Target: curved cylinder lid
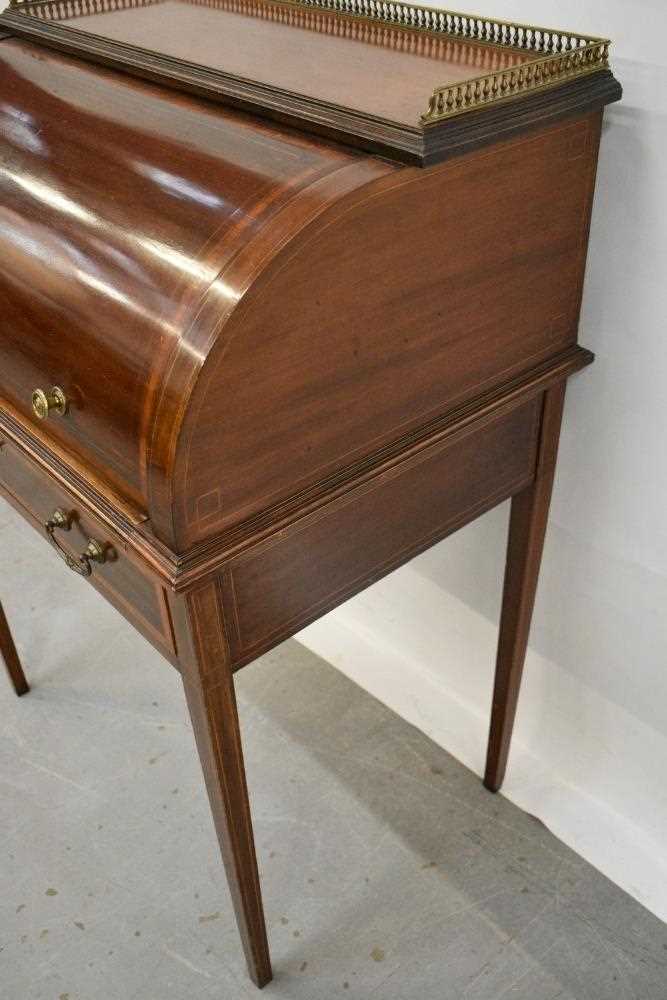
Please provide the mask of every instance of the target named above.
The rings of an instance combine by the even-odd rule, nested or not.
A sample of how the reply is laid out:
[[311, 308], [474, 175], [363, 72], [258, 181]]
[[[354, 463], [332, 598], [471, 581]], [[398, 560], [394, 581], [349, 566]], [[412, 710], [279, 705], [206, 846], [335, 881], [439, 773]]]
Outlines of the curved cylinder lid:
[[[150, 510], [148, 482], [158, 410], [160, 443], [175, 433], [200, 370], [225, 318], [232, 312], [266, 259], [335, 199], [391, 169], [389, 165], [285, 129], [12, 40], [0, 44], [0, 395], [38, 430], [42, 427], [31, 412], [32, 391], [60, 386], [71, 400], [67, 416], [51, 415], [43, 430], [146, 510]], [[245, 266], [229, 269], [243, 251]]]

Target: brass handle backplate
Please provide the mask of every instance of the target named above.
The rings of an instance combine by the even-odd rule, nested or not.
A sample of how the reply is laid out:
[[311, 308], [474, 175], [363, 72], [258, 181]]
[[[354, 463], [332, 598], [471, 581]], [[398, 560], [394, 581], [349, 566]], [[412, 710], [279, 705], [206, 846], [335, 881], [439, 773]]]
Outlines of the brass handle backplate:
[[68, 401], [64, 391], [55, 385], [49, 392], [39, 389], [34, 390], [32, 394], [32, 407], [33, 411], [40, 420], [47, 419], [51, 412], [64, 416], [68, 410]]
[[67, 531], [71, 529], [74, 518], [73, 514], [65, 512], [62, 508], [57, 508], [44, 526], [49, 540], [70, 569], [82, 576], [89, 577], [92, 572], [92, 563], [104, 564], [107, 560], [107, 547], [94, 538], [90, 539], [84, 552], [78, 557], [71, 556], [60, 544], [55, 534], [56, 529]]

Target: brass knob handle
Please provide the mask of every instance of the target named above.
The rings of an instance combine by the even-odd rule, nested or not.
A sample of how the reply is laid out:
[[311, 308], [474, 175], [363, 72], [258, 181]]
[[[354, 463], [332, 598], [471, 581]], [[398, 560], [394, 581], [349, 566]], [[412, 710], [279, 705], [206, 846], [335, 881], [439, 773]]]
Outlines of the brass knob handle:
[[67, 412], [68, 408], [68, 401], [64, 391], [55, 385], [48, 393], [41, 389], [36, 389], [32, 394], [32, 407], [35, 414], [41, 420], [46, 419], [52, 411], [64, 416]]
[[49, 540], [70, 569], [82, 576], [89, 577], [92, 572], [92, 563], [104, 564], [107, 560], [108, 547], [94, 538], [90, 539], [84, 552], [77, 558], [70, 555], [60, 544], [55, 534], [56, 529], [68, 531], [72, 528], [73, 514], [65, 512], [62, 508], [57, 508], [44, 526]]

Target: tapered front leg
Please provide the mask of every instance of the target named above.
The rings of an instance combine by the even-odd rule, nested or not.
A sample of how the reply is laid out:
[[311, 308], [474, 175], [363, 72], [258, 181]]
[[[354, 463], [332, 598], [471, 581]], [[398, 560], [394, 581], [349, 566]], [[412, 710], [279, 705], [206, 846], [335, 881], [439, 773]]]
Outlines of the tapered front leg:
[[216, 582], [211, 582], [176, 599], [174, 606], [174, 622], [186, 696], [208, 793], [250, 976], [259, 988], [271, 980], [272, 976], [246, 782], [233, 677], [225, 634], [221, 598]]
[[19, 696], [27, 693], [30, 689], [21, 665], [9, 628], [8, 623], [1, 604], [0, 605], [0, 654], [5, 664], [16, 693]]
[[562, 383], [545, 393], [537, 471], [534, 483], [512, 498], [503, 598], [490, 730], [484, 784], [492, 792], [498, 791], [504, 779], [528, 640], [542, 554], [555, 470], [566, 383]]

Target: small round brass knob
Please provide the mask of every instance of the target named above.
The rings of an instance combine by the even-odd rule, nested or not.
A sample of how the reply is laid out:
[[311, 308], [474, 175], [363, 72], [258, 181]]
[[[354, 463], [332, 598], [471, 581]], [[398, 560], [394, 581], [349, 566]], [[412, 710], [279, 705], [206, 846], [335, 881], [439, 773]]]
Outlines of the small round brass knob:
[[48, 393], [41, 389], [36, 389], [32, 395], [32, 407], [33, 411], [38, 418], [42, 420], [47, 418], [52, 411], [63, 416], [67, 413], [68, 407], [68, 401], [66, 396], [61, 388], [54, 386]]

